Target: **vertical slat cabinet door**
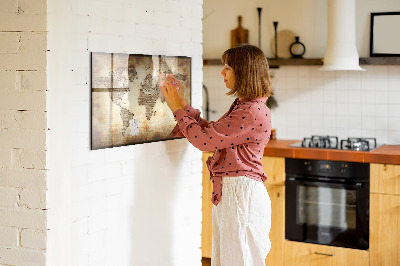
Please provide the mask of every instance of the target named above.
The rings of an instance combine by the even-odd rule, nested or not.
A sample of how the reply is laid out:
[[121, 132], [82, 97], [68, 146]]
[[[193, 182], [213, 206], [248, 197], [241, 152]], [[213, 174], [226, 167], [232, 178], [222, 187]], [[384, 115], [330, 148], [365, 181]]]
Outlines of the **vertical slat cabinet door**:
[[284, 224], [285, 226], [284, 220], [285, 216], [284, 207], [285, 203], [284, 186], [277, 186], [265, 184], [271, 201], [271, 230], [269, 236], [271, 243], [271, 249], [268, 254], [266, 258], [266, 266], [272, 266], [283, 265], [284, 236]]
[[264, 156], [262, 159], [263, 168], [267, 176], [265, 183], [271, 202], [271, 230], [269, 236], [271, 243], [271, 249], [266, 258], [266, 266], [276, 266], [283, 265], [284, 237], [285, 219], [285, 194], [284, 196], [285, 188], [284, 186], [285, 182], [285, 158], [281, 157], [276, 157]]
[[370, 266], [389, 266], [400, 265], [400, 196], [393, 195], [376, 194], [372, 193], [370, 200]]
[[206, 152], [202, 156], [203, 166], [203, 179], [202, 183], [203, 187], [202, 198], [202, 241], [201, 239], [202, 245], [202, 257], [211, 258], [212, 252], [212, 205], [211, 201], [212, 189], [212, 184], [210, 180], [210, 177], [208, 169], [206, 165], [206, 162], [209, 156], [212, 156], [212, 153]]

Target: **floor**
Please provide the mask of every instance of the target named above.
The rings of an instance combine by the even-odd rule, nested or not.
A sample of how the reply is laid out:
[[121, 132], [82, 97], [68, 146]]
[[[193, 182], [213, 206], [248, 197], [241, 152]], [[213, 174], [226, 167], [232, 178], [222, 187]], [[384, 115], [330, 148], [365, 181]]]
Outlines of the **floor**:
[[202, 261], [202, 266], [211, 266], [211, 259], [209, 258], [204, 258], [203, 256]]

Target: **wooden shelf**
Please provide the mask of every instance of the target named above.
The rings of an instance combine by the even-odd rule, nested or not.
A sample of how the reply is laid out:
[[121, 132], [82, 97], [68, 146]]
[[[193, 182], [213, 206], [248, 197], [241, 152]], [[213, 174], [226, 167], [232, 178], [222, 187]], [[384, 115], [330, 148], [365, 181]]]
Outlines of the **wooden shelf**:
[[[270, 68], [276, 68], [280, 66], [309, 65], [323, 65], [323, 58], [279, 58], [277, 59], [273, 58], [269, 58], [268, 60]], [[400, 57], [368, 57], [359, 59], [360, 65], [400, 65]], [[209, 65], [207, 66], [216, 65], [222, 65], [221, 59], [203, 59], [203, 66]]]
[[270, 67], [276, 67], [288, 65], [323, 65], [322, 59], [320, 58], [279, 58], [277, 59], [273, 58], [269, 58], [268, 60]]
[[368, 57], [366, 58], [360, 58], [360, 65], [400, 65], [400, 57]]
[[[320, 58], [279, 58], [277, 59], [273, 58], [269, 58], [268, 61], [270, 67], [278, 67], [282, 65], [322, 65], [322, 59]], [[203, 61], [203, 65], [222, 65], [222, 63], [220, 59], [204, 59]]]

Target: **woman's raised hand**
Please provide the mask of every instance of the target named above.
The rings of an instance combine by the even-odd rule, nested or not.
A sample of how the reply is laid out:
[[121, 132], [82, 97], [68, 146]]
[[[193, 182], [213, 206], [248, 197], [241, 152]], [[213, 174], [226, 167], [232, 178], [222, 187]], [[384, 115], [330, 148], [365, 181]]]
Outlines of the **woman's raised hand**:
[[183, 86], [173, 75], [169, 74], [163, 84], [160, 84], [161, 89], [164, 95], [165, 100], [167, 103], [172, 112], [175, 112], [176, 110], [185, 108], [187, 104], [185, 99], [184, 98], [184, 88]]

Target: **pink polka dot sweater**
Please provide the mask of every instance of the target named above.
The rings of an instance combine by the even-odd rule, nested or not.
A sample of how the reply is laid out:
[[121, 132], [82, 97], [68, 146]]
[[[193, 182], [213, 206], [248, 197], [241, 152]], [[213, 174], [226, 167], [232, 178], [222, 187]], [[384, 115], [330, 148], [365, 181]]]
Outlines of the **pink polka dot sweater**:
[[183, 109], [179, 109], [173, 113], [178, 123], [172, 132], [172, 136], [185, 136], [191, 144], [202, 151], [214, 151], [214, 155], [208, 158], [207, 163], [213, 185], [213, 193], [211, 201], [214, 205], [218, 205], [222, 197], [221, 181], [224, 176], [245, 176], [263, 182], [267, 179], [261, 163], [264, 150], [270, 138], [271, 122], [270, 111], [266, 105], [267, 97], [263, 98], [235, 100], [226, 114], [224, 114], [217, 122], [209, 122], [199, 116], [201, 112], [188, 105]]

